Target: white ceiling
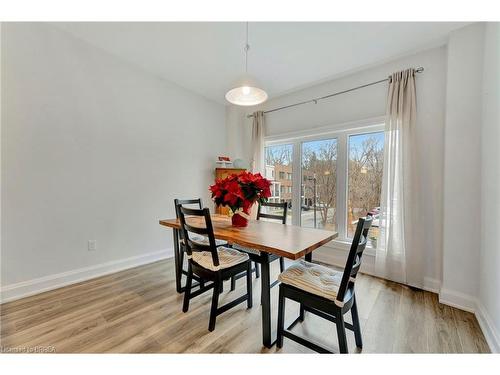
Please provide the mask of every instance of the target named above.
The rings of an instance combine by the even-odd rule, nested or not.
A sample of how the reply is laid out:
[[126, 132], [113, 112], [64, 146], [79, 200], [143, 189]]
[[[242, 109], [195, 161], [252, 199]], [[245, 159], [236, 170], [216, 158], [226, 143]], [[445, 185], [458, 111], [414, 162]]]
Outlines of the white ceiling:
[[[298, 88], [304, 87], [344, 73], [429, 47], [445, 43], [449, 32], [463, 26], [467, 23], [427, 22], [395, 23], [382, 22], [260, 22], [249, 24], [250, 41], [249, 72], [258, 79], [271, 98]], [[141, 22], [107, 23], [85, 23], [59, 23], [55, 25], [150, 72], [211, 99], [223, 103], [225, 93], [244, 72], [244, 58], [245, 24], [241, 22], [188, 23], [184, 22], [146, 23]]]

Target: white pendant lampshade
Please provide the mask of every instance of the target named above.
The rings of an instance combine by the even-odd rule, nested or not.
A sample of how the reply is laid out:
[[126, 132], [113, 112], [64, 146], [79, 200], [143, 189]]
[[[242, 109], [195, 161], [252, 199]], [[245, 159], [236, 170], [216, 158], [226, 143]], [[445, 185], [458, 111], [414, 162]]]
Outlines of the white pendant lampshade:
[[247, 21], [246, 28], [245, 60], [245, 71], [246, 75], [245, 78], [240, 81], [238, 85], [228, 91], [225, 96], [227, 101], [233, 104], [243, 106], [252, 106], [260, 104], [266, 101], [268, 97], [267, 93], [256, 84], [255, 80], [248, 76], [248, 52], [250, 48], [248, 41], [248, 23]]
[[230, 90], [226, 93], [225, 97], [227, 101], [233, 104], [243, 106], [252, 106], [260, 104], [266, 101], [268, 97], [267, 93], [263, 90], [258, 87], [253, 81], [245, 80], [244, 82]]

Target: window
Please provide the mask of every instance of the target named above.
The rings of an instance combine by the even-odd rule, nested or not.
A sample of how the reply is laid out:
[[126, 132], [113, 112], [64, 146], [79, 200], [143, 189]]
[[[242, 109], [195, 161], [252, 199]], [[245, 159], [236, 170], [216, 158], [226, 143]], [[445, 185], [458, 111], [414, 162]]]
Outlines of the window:
[[271, 188], [270, 188], [272, 196], [271, 195], [272, 200], [270, 201], [274, 202], [277, 200], [273, 198], [278, 198], [279, 198], [280, 194], [280, 186], [278, 182], [272, 181]]
[[380, 200], [382, 187], [384, 152], [384, 132], [376, 132], [349, 136], [348, 182], [348, 190], [347, 235], [350, 239], [353, 237], [359, 217], [363, 217], [368, 213], [373, 216], [372, 226], [369, 232], [369, 237], [373, 245], [377, 241], [379, 234]]
[[[293, 174], [293, 144], [281, 144], [279, 145], [272, 145], [265, 148], [265, 160], [266, 168], [271, 168], [278, 176], [278, 180], [276, 185], [276, 189], [279, 189], [279, 202], [286, 202], [289, 208], [292, 208], [292, 181], [286, 177]], [[287, 212], [287, 224], [292, 224], [292, 210], [288, 209]], [[266, 207], [264, 212], [275, 213], [280, 209]]]
[[337, 153], [337, 139], [322, 140], [305, 142], [302, 143], [302, 175], [303, 184], [301, 188], [301, 225], [307, 227], [320, 228], [336, 230], [336, 218], [335, 211], [337, 194], [336, 193], [337, 182], [336, 175]]
[[[274, 139], [265, 144], [266, 165], [273, 167], [279, 177], [280, 187], [280, 200], [288, 203], [293, 225], [336, 231], [340, 234], [336, 240], [351, 242], [359, 217], [370, 215], [374, 218], [370, 234], [369, 246], [376, 247], [379, 234], [380, 199], [382, 186], [384, 147], [384, 133], [382, 123], [346, 130], [326, 132], [318, 136], [311, 134], [284, 140]], [[300, 165], [300, 173], [297, 177], [293, 172], [292, 164]]]

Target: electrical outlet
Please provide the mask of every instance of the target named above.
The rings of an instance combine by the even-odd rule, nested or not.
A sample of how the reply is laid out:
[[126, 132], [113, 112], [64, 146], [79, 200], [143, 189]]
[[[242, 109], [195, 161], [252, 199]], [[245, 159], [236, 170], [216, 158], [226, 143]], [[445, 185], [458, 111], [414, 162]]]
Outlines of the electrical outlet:
[[97, 245], [96, 240], [89, 240], [88, 243], [88, 251], [96, 251], [97, 249]]

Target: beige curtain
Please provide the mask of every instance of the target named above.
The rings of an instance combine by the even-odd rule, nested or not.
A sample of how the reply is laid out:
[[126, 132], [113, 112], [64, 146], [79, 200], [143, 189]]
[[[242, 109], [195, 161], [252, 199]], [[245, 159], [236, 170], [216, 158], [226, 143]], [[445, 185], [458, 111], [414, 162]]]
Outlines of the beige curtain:
[[259, 172], [264, 175], [264, 138], [265, 126], [264, 115], [263, 111], [258, 111], [253, 113], [252, 136], [251, 140], [252, 160], [251, 165], [253, 173]]
[[416, 189], [411, 188], [416, 182], [415, 134], [416, 118], [416, 98], [415, 75], [414, 69], [410, 69], [393, 74], [390, 78], [387, 101], [384, 156], [384, 174], [382, 188], [380, 225], [380, 245], [376, 255], [376, 272], [379, 276], [399, 282], [415, 284], [421, 284], [421, 280], [408, 280], [409, 275], [416, 278], [422, 277], [420, 257], [415, 253], [419, 247], [415, 245], [414, 239], [417, 231], [415, 227]]

